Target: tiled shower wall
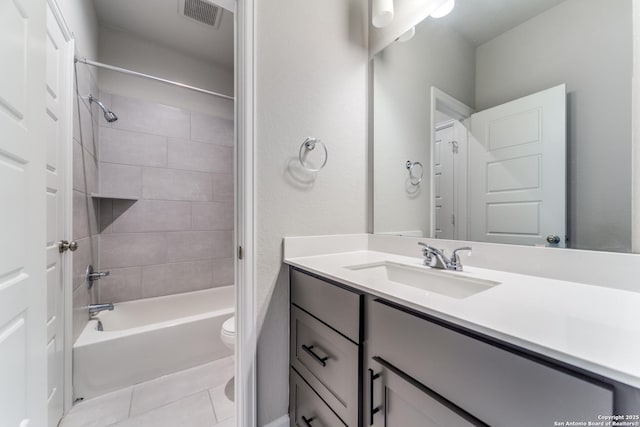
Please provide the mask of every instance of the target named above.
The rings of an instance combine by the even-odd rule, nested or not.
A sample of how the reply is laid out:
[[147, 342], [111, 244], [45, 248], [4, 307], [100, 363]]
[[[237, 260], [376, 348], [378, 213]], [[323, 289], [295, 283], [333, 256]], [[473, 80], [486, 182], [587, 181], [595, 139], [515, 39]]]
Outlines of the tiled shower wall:
[[73, 181], [73, 225], [72, 238], [78, 242], [78, 249], [72, 253], [73, 267], [73, 341], [75, 341], [86, 324], [88, 319], [87, 305], [91, 302], [91, 295], [86, 285], [85, 274], [86, 268], [90, 263], [97, 267], [99, 263], [98, 256], [98, 237], [97, 204], [89, 195], [97, 190], [98, 182], [98, 164], [97, 160], [98, 146], [98, 120], [101, 116], [96, 109], [96, 105], [91, 106], [87, 99], [90, 93], [97, 95], [98, 91], [96, 80], [88, 67], [81, 64], [76, 64], [75, 83], [76, 87], [73, 110], [73, 163], [72, 167]]
[[233, 121], [200, 113], [122, 96], [101, 93], [102, 100], [120, 117], [112, 125], [101, 119], [99, 123], [99, 192], [103, 195], [138, 198], [136, 200], [102, 199], [100, 207], [100, 268], [112, 272], [109, 277], [99, 282], [100, 302], [117, 302], [153, 297], [233, 284]]

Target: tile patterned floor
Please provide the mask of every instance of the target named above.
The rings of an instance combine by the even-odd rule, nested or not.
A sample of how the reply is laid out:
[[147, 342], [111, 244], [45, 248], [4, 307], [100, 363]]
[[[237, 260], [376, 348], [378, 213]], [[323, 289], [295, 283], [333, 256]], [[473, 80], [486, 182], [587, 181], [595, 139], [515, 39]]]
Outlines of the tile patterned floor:
[[234, 371], [234, 361], [232, 356], [162, 377], [76, 404], [63, 419], [60, 427], [224, 427], [235, 427], [234, 414], [234, 403], [228, 398], [233, 394], [231, 381]]

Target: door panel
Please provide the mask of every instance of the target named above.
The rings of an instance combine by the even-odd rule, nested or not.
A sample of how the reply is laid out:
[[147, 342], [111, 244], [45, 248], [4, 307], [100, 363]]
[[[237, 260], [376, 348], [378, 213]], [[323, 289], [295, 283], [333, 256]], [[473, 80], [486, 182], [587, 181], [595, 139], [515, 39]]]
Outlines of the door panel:
[[3, 77], [0, 81], [0, 207], [0, 353], [0, 425], [9, 427], [46, 426], [46, 282], [45, 271], [46, 259], [43, 244], [46, 231], [46, 203], [43, 191], [45, 187], [44, 97], [45, 67], [44, 47], [45, 37], [45, 8], [43, 2], [36, 0], [1, 1], [0, 10], [0, 55], [2, 59]]
[[455, 194], [454, 189], [454, 148], [453, 144], [454, 136], [453, 124], [436, 130], [434, 150], [435, 210], [435, 237], [442, 239], [455, 239], [455, 234], [453, 219]]
[[512, 244], [545, 245], [547, 235], [559, 235], [561, 242], [559, 246], [565, 246], [566, 221], [566, 86], [561, 85], [472, 115], [469, 143], [469, 240]]
[[46, 244], [47, 262], [47, 364], [48, 426], [56, 426], [63, 414], [64, 392], [63, 382], [64, 378], [64, 277], [65, 271], [63, 259], [64, 255], [59, 252], [58, 243], [69, 234], [65, 229], [66, 208], [65, 189], [67, 166], [64, 162], [67, 158], [68, 136], [68, 122], [65, 118], [71, 93], [65, 78], [70, 74], [71, 60], [68, 47], [63, 34], [49, 6], [47, 6], [46, 29], [46, 112], [45, 116], [46, 130], [46, 172], [47, 234]]

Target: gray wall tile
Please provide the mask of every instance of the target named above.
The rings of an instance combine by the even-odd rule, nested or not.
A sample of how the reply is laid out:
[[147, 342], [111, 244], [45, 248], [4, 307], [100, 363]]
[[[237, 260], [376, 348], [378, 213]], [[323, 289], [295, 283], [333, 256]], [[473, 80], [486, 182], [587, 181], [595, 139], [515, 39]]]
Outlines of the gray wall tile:
[[198, 261], [159, 265], [144, 267], [142, 275], [142, 293], [144, 298], [167, 295], [178, 293], [204, 289], [211, 287], [213, 282], [213, 264], [208, 260], [203, 261]]
[[114, 303], [138, 299], [142, 298], [142, 292], [141, 287], [142, 279], [142, 267], [131, 267], [127, 268], [114, 268], [110, 269], [110, 275], [95, 282], [94, 286], [98, 286], [101, 302], [109, 302]]
[[203, 201], [208, 201], [212, 200], [213, 194], [213, 183], [210, 175], [205, 173], [197, 172], [184, 171], [169, 169], [145, 168], [143, 172], [143, 187], [142, 194], [145, 199], [176, 200]]
[[113, 232], [135, 232], [158, 231], [174, 231], [189, 230], [191, 227], [191, 203], [179, 201], [141, 200], [134, 203], [119, 216], [113, 220], [112, 229]]
[[199, 260], [213, 258], [227, 258], [232, 256], [232, 231], [190, 231], [188, 232], [175, 232], [167, 234], [168, 248], [168, 262], [175, 262], [191, 260]]
[[75, 241], [90, 236], [89, 214], [87, 206], [87, 197], [85, 193], [74, 190], [73, 193], [73, 232], [72, 237]]
[[102, 235], [100, 241], [100, 253], [101, 269], [112, 268], [161, 264], [167, 262], [167, 236], [163, 233], [129, 233], [123, 234], [114, 233]]
[[214, 201], [234, 201], [234, 180], [233, 175], [229, 174], [213, 174], [213, 181]]
[[112, 109], [120, 119], [112, 124], [112, 128], [180, 138], [189, 138], [190, 132], [190, 112], [173, 107], [149, 102], [137, 99], [129, 98], [117, 95], [112, 95]]
[[73, 312], [72, 313], [72, 328], [73, 342], [75, 342], [87, 323], [89, 316], [87, 307], [90, 302], [90, 297], [87, 288], [83, 287], [80, 287], [74, 290], [72, 297]]
[[167, 141], [166, 137], [135, 132], [125, 131], [101, 126], [99, 142], [100, 150], [100, 161], [105, 162], [139, 166], [156, 166], [158, 167], [167, 166]]
[[[91, 209], [86, 212], [88, 228], [83, 233], [101, 232], [99, 251], [101, 269], [110, 269], [113, 274], [99, 283], [101, 302], [117, 302], [177, 293], [231, 284], [233, 280], [233, 121], [116, 95], [100, 93], [100, 99], [119, 116], [119, 120], [111, 124], [105, 122], [100, 111], [93, 108], [93, 122], [82, 130], [86, 132], [97, 128], [100, 154], [98, 192], [105, 194], [138, 197], [138, 201], [102, 199], [99, 211], [99, 224]], [[95, 184], [84, 182], [80, 144], [74, 158], [74, 189], [89, 192], [95, 191]], [[81, 100], [80, 109], [85, 109], [81, 119], [91, 121], [88, 104]], [[81, 263], [83, 271], [76, 274], [84, 276], [87, 260], [86, 255]], [[95, 175], [98, 171], [92, 166], [86, 170], [89, 175]], [[88, 150], [84, 150], [84, 156], [95, 160]], [[77, 212], [81, 220], [84, 214]]]
[[78, 245], [78, 249], [72, 253], [73, 266], [72, 273], [73, 275], [72, 280], [73, 288], [76, 289], [81, 286], [86, 287], [86, 269], [88, 265], [92, 264], [97, 267], [97, 258], [98, 238], [96, 236], [89, 238], [89, 237], [77, 240]]
[[203, 143], [180, 139], [169, 138], [168, 160], [168, 164], [171, 168], [188, 170], [206, 172], [231, 173], [233, 165], [233, 148], [231, 147]]
[[74, 141], [73, 146], [73, 163], [72, 167], [73, 181], [73, 189], [89, 193], [97, 191], [98, 164], [95, 158], [87, 151], [83, 149], [79, 142]]
[[234, 258], [227, 258], [225, 259], [215, 259], [211, 261], [213, 268], [213, 285], [217, 287], [218, 286], [225, 286], [234, 284]]
[[138, 167], [114, 164], [106, 163], [101, 163], [99, 174], [100, 181], [99, 192], [103, 194], [117, 195], [121, 196], [140, 197], [142, 194], [142, 169]]
[[192, 207], [192, 226], [194, 230], [233, 230], [234, 222], [234, 207], [232, 202], [205, 202], [199, 203], [195, 202]]
[[191, 116], [191, 140], [230, 146], [234, 146], [234, 125], [233, 121], [192, 111]]

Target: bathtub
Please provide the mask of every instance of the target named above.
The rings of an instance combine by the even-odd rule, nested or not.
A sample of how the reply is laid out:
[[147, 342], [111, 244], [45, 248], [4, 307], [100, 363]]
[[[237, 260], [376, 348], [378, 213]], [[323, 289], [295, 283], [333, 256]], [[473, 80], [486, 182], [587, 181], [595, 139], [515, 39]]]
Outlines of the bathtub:
[[[223, 344], [219, 336], [223, 322], [234, 314], [234, 285], [217, 288], [114, 304], [114, 310], [101, 313], [88, 323], [73, 346], [73, 381], [75, 398], [86, 399], [231, 355], [232, 351]], [[102, 323], [103, 331], [98, 331], [98, 320]]]

